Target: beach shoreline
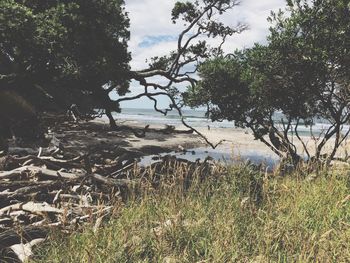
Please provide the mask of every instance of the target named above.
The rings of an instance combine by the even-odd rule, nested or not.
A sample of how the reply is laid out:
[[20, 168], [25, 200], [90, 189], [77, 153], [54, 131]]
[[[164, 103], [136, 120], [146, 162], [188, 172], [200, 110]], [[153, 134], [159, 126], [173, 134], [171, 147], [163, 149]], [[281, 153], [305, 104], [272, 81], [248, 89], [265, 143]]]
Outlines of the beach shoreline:
[[[153, 146], [166, 149], [168, 150], [163, 152], [177, 152], [183, 149], [193, 151], [199, 150], [201, 158], [205, 152], [218, 160], [221, 154], [225, 159], [231, 158], [235, 159], [239, 158], [246, 159], [252, 158], [258, 161], [270, 160], [278, 161], [279, 157], [267, 146], [259, 140], [255, 139], [252, 133], [249, 129], [236, 128], [232, 127], [194, 127], [214, 145], [223, 140], [214, 151], [197, 133], [190, 134], [161, 134], [157, 132], [147, 132], [145, 138], [130, 138], [131, 148], [138, 149], [148, 146]], [[116, 123], [140, 129], [148, 125], [147, 121], [131, 119], [131, 120], [124, 119], [124, 120]], [[311, 156], [315, 150], [315, 141], [310, 136], [304, 135], [300, 137], [306, 145]], [[292, 138], [298, 150], [298, 154], [306, 155], [302, 144], [295, 135]], [[337, 157], [342, 158], [346, 155], [346, 150], [349, 145], [345, 142], [338, 150]], [[165, 124], [150, 124], [148, 128], [156, 130], [164, 128]], [[325, 146], [325, 152], [330, 152], [332, 148], [333, 138]], [[175, 126], [176, 130], [188, 130], [183, 124]], [[153, 153], [149, 152], [149, 155], [156, 155], [162, 153], [160, 150]], [[94, 120], [100, 122], [105, 123], [105, 120]]]
[[[228, 127], [194, 127], [214, 145], [223, 140], [215, 149], [211, 148], [197, 133], [188, 133], [189, 129], [181, 124], [173, 125], [175, 130], [167, 132], [165, 128], [169, 127], [162, 123], [150, 124], [145, 120], [126, 119], [120, 120], [116, 119], [119, 130], [111, 130], [106, 119], [100, 118], [91, 121], [78, 123], [68, 122], [61, 123], [51, 130], [51, 136], [58, 140], [60, 145], [71, 157], [85, 155], [92, 153], [104, 155], [106, 159], [111, 159], [107, 156], [117, 156], [124, 153], [125, 158], [133, 159], [141, 159], [147, 157], [146, 165], [150, 164], [152, 157], [163, 156], [169, 154], [192, 161], [199, 159], [203, 160], [208, 157], [218, 161], [245, 161], [249, 160], [255, 163], [269, 163], [270, 166], [278, 163], [279, 158], [272, 150], [259, 140], [255, 139], [251, 131], [247, 129]], [[305, 136], [301, 138], [306, 143], [311, 154], [315, 144], [310, 137]], [[341, 158], [345, 156], [347, 145], [340, 147], [337, 157]], [[294, 141], [299, 153], [305, 156], [302, 145], [299, 141]], [[32, 154], [36, 154], [39, 150], [39, 146], [33, 148]], [[139, 131], [144, 131], [143, 136], [136, 136]], [[332, 140], [328, 144], [328, 150], [332, 144]], [[144, 126], [148, 126], [147, 130]]]

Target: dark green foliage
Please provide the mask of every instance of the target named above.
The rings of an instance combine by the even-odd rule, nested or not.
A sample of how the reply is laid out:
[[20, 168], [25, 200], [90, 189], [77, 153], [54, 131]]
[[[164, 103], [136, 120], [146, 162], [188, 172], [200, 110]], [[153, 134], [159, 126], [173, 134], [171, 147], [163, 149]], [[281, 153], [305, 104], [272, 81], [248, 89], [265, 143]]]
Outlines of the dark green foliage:
[[[153, 58], [147, 69], [139, 71], [131, 71], [128, 65], [130, 58], [127, 48], [129, 21], [123, 8], [124, 0], [42, 0], [1, 0], [1, 9], [0, 48], [2, 59], [0, 63], [0, 88], [13, 89], [41, 110], [66, 109], [72, 104], [77, 104], [79, 108], [88, 111], [98, 108], [103, 109], [110, 120], [111, 127], [115, 129], [116, 125], [111, 112], [119, 110], [119, 102], [147, 96], [153, 101], [155, 110], [165, 113], [174, 108], [181, 114], [182, 101], [179, 99], [180, 91], [172, 85], [187, 82], [193, 85], [196, 81], [186, 69], [197, 66], [200, 61], [209, 57], [213, 54], [222, 54], [221, 45], [213, 49], [204, 41], [197, 41], [200, 36], [209, 37], [219, 37], [224, 42], [227, 37], [244, 30], [247, 26], [241, 25], [231, 28], [218, 21], [216, 17], [238, 4], [236, 0], [205, 0], [189, 2], [177, 2], [172, 12], [173, 23], [183, 20], [185, 28], [179, 35], [177, 49], [166, 56]], [[123, 98], [113, 101], [109, 98], [110, 92], [116, 91], [121, 95], [127, 93], [130, 79], [137, 80], [146, 92], [130, 98]], [[157, 108], [157, 102], [154, 96], [167, 95], [171, 101], [169, 109], [162, 111]], [[168, 80], [169, 84], [148, 83], [147, 77], [162, 76]], [[150, 86], [163, 91], [151, 95], [146, 88]]]
[[[128, 75], [130, 55], [127, 51], [127, 42], [129, 38], [129, 21], [123, 8], [124, 2], [120, 0], [78, 0], [50, 1], [0, 0], [0, 57], [0, 88], [16, 90], [35, 105], [42, 109], [53, 108], [49, 104], [54, 103], [59, 108], [67, 108], [71, 103], [84, 104], [85, 98], [88, 100], [87, 109], [102, 108], [110, 107], [108, 93], [115, 89], [121, 94], [127, 92], [129, 79]], [[37, 95], [46, 96], [46, 102], [42, 103]]]
[[[247, 110], [249, 95], [250, 91], [247, 84], [241, 77], [243, 69], [242, 65], [238, 61], [230, 59], [224, 59], [218, 58], [205, 62], [207, 63], [202, 64], [199, 70], [201, 79], [202, 79], [187, 102], [191, 105], [204, 104], [210, 101], [213, 105], [211, 112], [213, 120], [220, 120], [220, 116], [219, 112], [232, 112], [232, 116], [229, 116], [228, 120], [237, 120], [237, 115], [241, 115]], [[236, 87], [235, 89], [231, 89], [232, 85]], [[230, 103], [221, 103], [225, 101]]]
[[[322, 150], [325, 144], [331, 137], [335, 136], [334, 148], [327, 159], [333, 158], [340, 144], [347, 135], [341, 136], [341, 126], [349, 122], [349, 96], [350, 26], [349, 5], [348, 1], [334, 0], [325, 1], [288, 1], [288, 16], [281, 12], [272, 15], [269, 19], [273, 25], [268, 40], [268, 45], [264, 46], [257, 45], [249, 49], [237, 52], [232, 55], [208, 60], [199, 69], [201, 80], [195, 88], [191, 88], [185, 97], [189, 105], [193, 106], [204, 105], [208, 106], [208, 114], [215, 120], [235, 120], [238, 126], [251, 128], [256, 138], [261, 140], [265, 143], [280, 156], [289, 155], [295, 162], [300, 159], [295, 146], [290, 137], [291, 132], [298, 133], [297, 127], [300, 123], [311, 124], [317, 118], [327, 119], [332, 126], [319, 141], [314, 154], [316, 159], [320, 158]], [[305, 146], [306, 155], [311, 158], [310, 154]], [[269, 135], [269, 141], [263, 137]], [[277, 115], [283, 116], [276, 120]]]
[[191, 22], [194, 18], [195, 19], [198, 14], [198, 12], [194, 4], [190, 2], [176, 2], [176, 3], [172, 11], [172, 20], [174, 24], [179, 18], [181, 14], [182, 16], [183, 14], [183, 20], [187, 22]]

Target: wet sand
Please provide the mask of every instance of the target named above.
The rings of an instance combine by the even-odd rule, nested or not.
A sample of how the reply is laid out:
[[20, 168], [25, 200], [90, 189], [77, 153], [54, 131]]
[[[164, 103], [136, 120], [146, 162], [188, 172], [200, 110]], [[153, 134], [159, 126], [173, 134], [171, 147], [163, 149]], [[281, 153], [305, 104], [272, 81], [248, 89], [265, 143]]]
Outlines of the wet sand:
[[[215, 152], [224, 153], [230, 155], [234, 158], [247, 155], [251, 156], [255, 155], [268, 158], [266, 159], [276, 159], [279, 157], [269, 149], [265, 144], [258, 140], [255, 140], [252, 131], [238, 128], [212, 128], [210, 129], [203, 127], [197, 129], [208, 138], [211, 143], [216, 144], [222, 140], [226, 140], [215, 149]], [[129, 141], [132, 146], [131, 147], [135, 149], [152, 146], [174, 150], [177, 150], [182, 147], [186, 149], [199, 148], [199, 147], [203, 150], [213, 151], [210, 148], [200, 136], [196, 134], [171, 134], [169, 135], [151, 132], [146, 134], [145, 138], [130, 138]], [[309, 152], [312, 156], [315, 151], [315, 141], [309, 136], [302, 136], [301, 138], [307, 146]], [[306, 154], [301, 143], [295, 135], [292, 139], [293, 140], [300, 154], [304, 155]], [[339, 149], [337, 156], [341, 158], [345, 156], [346, 149], [350, 149], [346, 141]], [[147, 123], [141, 123], [133, 120], [123, 122], [124, 125], [130, 125], [134, 127], [144, 127]], [[324, 153], [329, 152], [335, 139], [331, 139], [326, 146]], [[150, 128], [160, 129], [165, 127], [161, 125], [151, 125]], [[186, 130], [185, 126], [179, 126], [175, 129], [182, 130]]]
[[[192, 160], [198, 158], [202, 159], [209, 155], [215, 159], [240, 159], [238, 158], [253, 160], [260, 162], [269, 162], [278, 160], [278, 156], [274, 153], [263, 143], [255, 139], [251, 131], [237, 128], [213, 128], [209, 129], [205, 127], [197, 129], [207, 137], [209, 141], [215, 144], [222, 140], [226, 140], [214, 150], [197, 134], [177, 133], [164, 134], [160, 129], [164, 129], [164, 125], [149, 125], [150, 131], [146, 132], [145, 136], [141, 138], [137, 137], [130, 127], [136, 130], [140, 130], [144, 128], [147, 123], [143, 123], [133, 120], [116, 123], [127, 128], [116, 131], [110, 131], [108, 123], [99, 119], [85, 123], [64, 125], [55, 130], [55, 136], [66, 151], [70, 152], [74, 156], [94, 152], [108, 152], [116, 154], [128, 154], [136, 158], [167, 153], [185, 153], [185, 150], [190, 150], [190, 152], [179, 157], [185, 157]], [[314, 144], [310, 137], [302, 137], [307, 144], [312, 155]], [[338, 156], [343, 158], [346, 147], [341, 147]], [[301, 142], [295, 142], [300, 153], [303, 154]], [[177, 126], [175, 130], [188, 130], [185, 126]]]

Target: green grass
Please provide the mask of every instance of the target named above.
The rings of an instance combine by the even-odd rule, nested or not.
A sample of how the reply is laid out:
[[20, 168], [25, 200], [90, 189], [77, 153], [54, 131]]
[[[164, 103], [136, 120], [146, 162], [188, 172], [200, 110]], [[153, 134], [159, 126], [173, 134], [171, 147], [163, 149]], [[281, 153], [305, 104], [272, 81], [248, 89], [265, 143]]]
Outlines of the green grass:
[[124, 205], [117, 205], [114, 217], [95, 233], [88, 227], [81, 232], [65, 237], [54, 232], [48, 246], [38, 251], [38, 257], [35, 262], [198, 262], [350, 262], [350, 197], [350, 180], [346, 171], [325, 172], [312, 181], [304, 179], [295, 174], [284, 178], [264, 175], [247, 166], [237, 166], [217, 171], [204, 180], [193, 176], [191, 186], [185, 190], [183, 176], [179, 179], [174, 176], [173, 182], [163, 182], [155, 189], [151, 187], [143, 190], [141, 196], [133, 198]]

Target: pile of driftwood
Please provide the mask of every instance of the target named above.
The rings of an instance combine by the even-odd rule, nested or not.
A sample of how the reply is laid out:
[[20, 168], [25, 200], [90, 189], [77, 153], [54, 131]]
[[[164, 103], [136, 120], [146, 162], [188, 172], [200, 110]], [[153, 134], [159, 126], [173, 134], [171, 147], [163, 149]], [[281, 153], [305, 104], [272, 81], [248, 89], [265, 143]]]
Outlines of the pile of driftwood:
[[[98, 124], [90, 123], [80, 124], [60, 123], [51, 134], [46, 148], [38, 148], [32, 145], [11, 145], [2, 149], [6, 150], [0, 153], [0, 262], [23, 262], [32, 256], [32, 248], [46, 240], [49, 232], [53, 229], [69, 233], [77, 230], [87, 223], [97, 230], [104, 220], [113, 215], [118, 204], [129, 198], [131, 192], [135, 194], [141, 194], [145, 188], [155, 189], [162, 184], [163, 180], [169, 180], [170, 184], [179, 183], [185, 189], [189, 186], [193, 176], [198, 175], [204, 176], [211, 172], [212, 166], [209, 162], [195, 163], [170, 157], [164, 157], [148, 167], [138, 167], [137, 161], [144, 153], [125, 148], [122, 139], [110, 144], [109, 139], [115, 135], [101, 128]], [[163, 132], [174, 132], [172, 127], [167, 127]], [[175, 174], [179, 175], [180, 181], [176, 181]]]
[[48, 229], [57, 228], [63, 231], [73, 231], [86, 222], [95, 222], [95, 228], [99, 227], [102, 219], [113, 213], [113, 206], [130, 188], [137, 184], [137, 180], [127, 179], [129, 171], [133, 169], [135, 165], [134, 160], [111, 160], [105, 165], [92, 164], [90, 155], [83, 155], [68, 159], [58, 147], [54, 150], [42, 149], [36, 154], [23, 155], [25, 151], [20, 154], [8, 154], [0, 158], [0, 262], [20, 262], [26, 260], [31, 254], [31, 247], [45, 240]]

